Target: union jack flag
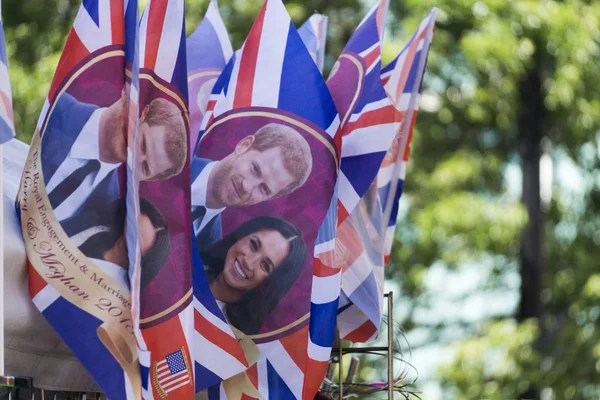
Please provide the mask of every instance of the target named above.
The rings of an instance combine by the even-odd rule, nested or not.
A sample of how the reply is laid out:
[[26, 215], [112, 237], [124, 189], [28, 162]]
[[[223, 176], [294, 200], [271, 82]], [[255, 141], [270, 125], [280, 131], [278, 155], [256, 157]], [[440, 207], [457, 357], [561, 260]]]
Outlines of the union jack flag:
[[[197, 257], [194, 261], [194, 283], [194, 356], [196, 391], [208, 388], [209, 399], [226, 399], [228, 383], [242, 372], [254, 390], [244, 393], [252, 398], [272, 399], [283, 398], [312, 398], [322, 379], [321, 375], [315, 387], [313, 370], [309, 369], [314, 362], [322, 362], [329, 359], [329, 349], [313, 343], [332, 345], [334, 326], [319, 326], [313, 316], [319, 314], [317, 308], [324, 304], [329, 306], [326, 311], [333, 315], [333, 325], [337, 308], [337, 294], [331, 295], [320, 291], [322, 279], [335, 281], [339, 291], [340, 277], [331, 262], [326, 262], [327, 266], [319, 267], [321, 257], [326, 260], [335, 240], [337, 210], [333, 183], [330, 189], [332, 201], [323, 211], [321, 228], [313, 232], [314, 242], [306, 245], [312, 253], [312, 297], [303, 304], [295, 304], [298, 308], [306, 307], [306, 321], [294, 331], [273, 340], [255, 340], [260, 355], [257, 362], [250, 362], [211, 294], [202, 270], [202, 261]], [[254, 107], [258, 110], [278, 109], [309, 121], [324, 131], [326, 136], [321, 136], [337, 156], [338, 149], [339, 118], [328, 90], [318, 69], [280, 0], [267, 0], [264, 5], [242, 48], [234, 56], [216, 83], [200, 131], [208, 130], [218, 118], [235, 109]], [[201, 137], [197, 151], [206, 151], [205, 137]], [[336, 173], [332, 171], [322, 171], [327, 175]]]
[[15, 136], [11, 89], [8, 71], [8, 66], [5, 42], [4, 31], [1, 14], [1, 1], [0, 4], [0, 145]]
[[196, 30], [186, 40], [187, 54], [188, 81], [190, 116], [190, 155], [193, 154], [199, 136], [201, 123], [207, 108], [210, 95], [217, 79], [233, 55], [233, 51], [227, 30], [220, 14], [217, 0], [211, 0], [204, 18]]
[[323, 71], [325, 55], [325, 47], [327, 35], [328, 17], [320, 14], [314, 14], [297, 30], [312, 57], [321, 72]]
[[[351, 190], [348, 185], [346, 193], [353, 195], [356, 191], [359, 207], [351, 208], [351, 217], [339, 227], [338, 254], [342, 269], [342, 292], [338, 321], [341, 337], [358, 342], [370, 341], [377, 335], [381, 320], [383, 292], [383, 266], [388, 262], [394, 235], [399, 198], [401, 194], [412, 133], [416, 118], [420, 88], [434, 27], [436, 10], [434, 9], [421, 23], [417, 30], [396, 58], [380, 72], [376, 69], [378, 77], [371, 84], [383, 97], [374, 96], [366, 103], [361, 111], [352, 115], [344, 133], [356, 140], [342, 150], [342, 171], [347, 171], [346, 167], [359, 164], [369, 171], [356, 179], [349, 177], [353, 188], [361, 187], [367, 191]], [[356, 146], [371, 138], [370, 146]], [[348, 195], [345, 209], [354, 203]]]
[[[43, 134], [45, 125], [58, 98], [65, 90], [66, 80], [70, 73], [109, 49], [126, 54], [121, 68], [115, 71], [115, 75], [107, 78], [112, 82], [125, 86], [127, 53], [125, 42], [136, 42], [135, 27], [137, 23], [137, 16], [133, 1], [115, 0], [110, 1], [84, 0], [80, 8], [68, 37], [37, 124], [38, 131]], [[108, 396], [117, 399], [135, 399], [136, 386], [113, 355], [99, 338], [98, 331], [102, 321], [68, 301], [29, 264], [29, 292], [33, 302]], [[72, 90], [82, 90], [76, 87]]]
[[[138, 339], [142, 377], [142, 392], [145, 399], [172, 398], [192, 398], [194, 393], [191, 363], [193, 323], [192, 298], [192, 279], [190, 266], [192, 262], [191, 233], [188, 228], [191, 224], [190, 215], [186, 210], [191, 209], [189, 184], [190, 176], [188, 151], [185, 152], [185, 163], [181, 172], [165, 180], [139, 182], [139, 195], [158, 206], [168, 223], [170, 253], [165, 263], [143, 290], [139, 292], [140, 323], [141, 335]], [[184, 0], [149, 0], [142, 16], [139, 29], [139, 98], [140, 112], [158, 98], [165, 99], [172, 104], [170, 113], [180, 113], [186, 130], [184, 134], [189, 135], [188, 93], [188, 74], [185, 37], [185, 9]], [[165, 360], [175, 362], [174, 354], [178, 354], [189, 363], [189, 380], [174, 382], [170, 385], [161, 380], [162, 375], [155, 367]], [[188, 135], [185, 142], [189, 143]]]

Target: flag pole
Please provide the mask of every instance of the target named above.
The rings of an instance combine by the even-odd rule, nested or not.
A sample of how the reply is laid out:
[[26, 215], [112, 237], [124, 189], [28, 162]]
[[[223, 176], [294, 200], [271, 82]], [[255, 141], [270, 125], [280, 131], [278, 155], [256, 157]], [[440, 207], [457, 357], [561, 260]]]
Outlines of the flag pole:
[[[421, 79], [415, 79], [411, 93], [407, 116], [405, 118], [405, 122], [402, 126], [402, 131], [400, 137], [399, 151], [397, 153], [390, 185], [390, 190], [387, 197], [383, 217], [382, 235], [385, 244], [386, 235], [393, 206], [393, 202], [397, 190], [398, 182], [403, 157], [407, 146], [409, 129], [412, 124], [412, 120], [415, 109], [416, 101], [420, 97], [416, 95], [421, 84]], [[423, 43], [423, 51], [428, 51], [432, 40], [433, 32], [431, 26], [435, 21], [435, 16], [437, 12], [437, 7], [430, 12], [431, 19], [429, 23], [428, 31], [425, 39]], [[423, 53], [423, 55], [420, 59], [416, 77], [422, 76], [427, 58], [427, 54]]]

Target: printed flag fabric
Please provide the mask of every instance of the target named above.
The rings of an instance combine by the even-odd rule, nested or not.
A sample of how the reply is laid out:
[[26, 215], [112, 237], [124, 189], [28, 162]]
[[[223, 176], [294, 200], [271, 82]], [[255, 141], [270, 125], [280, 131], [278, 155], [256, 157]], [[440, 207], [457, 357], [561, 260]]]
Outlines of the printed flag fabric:
[[[331, 258], [337, 220], [335, 187], [339, 153], [339, 119], [333, 101], [318, 69], [280, 0], [268, 0], [263, 7], [242, 48], [236, 54], [215, 84], [201, 127], [201, 137], [192, 160], [192, 230], [196, 238], [194, 245], [194, 366], [196, 390], [211, 399], [247, 399], [312, 398], [316, 390], [310, 366], [313, 361], [328, 360], [334, 329], [337, 300], [318, 290], [331, 275], [339, 290], [340, 274], [322, 271], [336, 269]], [[327, 312], [332, 313], [331, 324], [314, 329], [315, 298], [317, 306], [328, 304]], [[319, 260], [322, 255], [328, 267], [319, 267]]]
[[376, 175], [382, 160], [390, 145], [398, 124], [394, 106], [388, 98], [381, 82], [381, 44], [383, 36], [385, 15], [389, 5], [388, 0], [380, 0], [370, 11], [359, 25], [332, 70], [327, 82], [340, 114], [343, 134], [339, 184], [339, 217], [341, 222], [352, 212]]
[[319, 14], [313, 14], [298, 30], [298, 31], [311, 56], [317, 65], [320, 71], [323, 72], [325, 53], [325, 47], [327, 35], [328, 18], [326, 16]]
[[15, 136], [13, 111], [12, 104], [12, 96], [8, 70], [8, 64], [4, 31], [1, 15], [1, 1], [0, 4], [0, 145]]
[[233, 56], [233, 51], [227, 30], [220, 14], [216, 0], [211, 0], [204, 18], [196, 30], [186, 40], [187, 55], [190, 125], [190, 155], [194, 151], [200, 130], [201, 123], [207, 108], [210, 95], [215, 84], [222, 71]]
[[[338, 320], [338, 325], [341, 337], [357, 342], [364, 342], [375, 338], [381, 322], [384, 272], [382, 267], [388, 263], [394, 235], [399, 200], [408, 159], [411, 138], [417, 112], [420, 88], [433, 31], [436, 9], [422, 22], [415, 33], [392, 63], [379, 72], [371, 85], [377, 87], [377, 93], [383, 86], [385, 97], [365, 104], [362, 110], [353, 114], [349, 121], [350, 131], [344, 130], [345, 135], [353, 136], [361, 143], [370, 139], [371, 147], [363, 146], [361, 150], [351, 145], [342, 149], [342, 172], [347, 160], [356, 168], [368, 168], [370, 172], [362, 183], [367, 192], [355, 191], [360, 197], [358, 206], [351, 211], [350, 216], [338, 229], [337, 256], [343, 270], [342, 291]], [[355, 130], [351, 130], [354, 121], [360, 126]], [[359, 180], [350, 179], [355, 189]], [[364, 138], [357, 138], [360, 133], [366, 134]], [[367, 82], [363, 94], [369, 89]], [[368, 149], [373, 153], [364, 153]]]
[[139, 64], [139, 125], [134, 167], [139, 181], [138, 247], [140, 253], [139, 266], [139, 327], [141, 334], [138, 339], [144, 399], [193, 399], [194, 389], [192, 354], [193, 311], [192, 306], [192, 237], [190, 231], [190, 182], [188, 91], [187, 61], [185, 35], [185, 11], [184, 0], [150, 0], [143, 13], [140, 25]]
[[131, 313], [132, 300], [128, 280], [128, 258], [124, 227], [126, 216], [126, 188], [129, 138], [130, 132], [125, 119], [130, 105], [126, 85], [130, 53], [125, 43], [136, 42], [137, 9], [132, 1], [115, 0], [109, 1], [83, 0], [67, 40], [34, 134], [17, 201], [27, 253], [29, 269], [29, 291], [33, 302], [108, 396], [113, 399], [141, 399], [141, 382], [134, 325]]

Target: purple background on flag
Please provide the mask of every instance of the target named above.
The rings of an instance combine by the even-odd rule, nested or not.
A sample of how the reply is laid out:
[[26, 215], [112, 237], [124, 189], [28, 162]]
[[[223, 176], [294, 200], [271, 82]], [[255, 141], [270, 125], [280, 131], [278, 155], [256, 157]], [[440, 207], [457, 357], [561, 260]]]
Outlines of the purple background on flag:
[[[171, 240], [171, 252], [167, 262], [149, 285], [141, 294], [142, 303], [141, 318], [146, 318], [155, 315], [179, 301], [191, 286], [191, 272], [187, 266], [191, 265], [191, 256], [186, 253], [185, 241], [190, 239], [189, 227], [191, 223], [189, 213], [184, 212], [191, 208], [189, 201], [184, 202], [187, 206], [184, 210], [173, 205], [182, 204], [181, 199], [184, 192], [172, 188], [189, 184], [189, 168], [184, 168], [184, 172], [168, 181], [145, 182], [140, 185], [140, 197], [151, 199], [153, 204], [160, 210], [168, 221]], [[66, 91], [79, 101], [104, 107], [110, 106], [120, 98], [125, 78], [124, 72], [124, 56], [116, 56], [99, 61], [76, 78]], [[170, 97], [150, 84], [148, 80], [140, 80], [140, 85], [147, 94], [149, 99], [161, 97], [173, 101]], [[155, 76], [156, 80], [168, 87], [184, 99], [177, 89]], [[126, 178], [124, 167], [120, 172], [120, 182], [124, 183]], [[140, 110], [146, 105], [145, 99], [140, 99]], [[157, 323], [174, 314], [170, 313], [162, 319], [155, 321]], [[94, 53], [84, 61], [91, 57], [97, 57], [98, 53]], [[173, 197], [173, 193], [178, 193], [178, 197]], [[172, 312], [178, 313], [179, 308]]]
[[[94, 104], [103, 107], [107, 107], [119, 100], [125, 81], [124, 66], [125, 61], [123, 55], [115, 56], [99, 61], [79, 75], [70, 85], [67, 89], [66, 92], [74, 97], [79, 101], [85, 103]], [[82, 61], [85, 63], [88, 59], [97, 57], [100, 54], [114, 49], [109, 49], [92, 54]], [[124, 46], [114, 46], [122, 49]], [[76, 67], [73, 72], [78, 71]], [[58, 92], [63, 89], [61, 87]]]
[[[294, 224], [303, 232], [308, 254], [304, 269], [294, 286], [272, 312], [261, 329], [260, 333], [269, 332], [292, 323], [310, 311], [310, 290], [312, 281], [314, 244], [320, 226], [330, 204], [336, 177], [333, 172], [336, 168], [335, 161], [331, 153], [318, 139], [292, 125], [309, 143], [313, 160], [312, 172], [304, 185], [300, 188], [288, 195], [245, 208], [227, 208], [222, 214], [224, 237], [244, 222], [256, 217], [268, 215], [284, 219]], [[223, 124], [203, 138], [197, 152], [198, 157], [214, 160], [219, 160], [231, 153], [239, 141], [268, 123], [275, 122], [285, 125], [290, 125], [271, 117], [258, 116], [237, 118]], [[317, 126], [292, 114], [269, 108], [252, 107], [225, 113], [216, 120], [235, 113], [247, 111], [265, 111], [299, 120], [320, 133], [322, 137], [335, 147], [331, 139]]]
[[[361, 86], [358, 92], [358, 99], [362, 95], [363, 81], [359, 79], [359, 70], [355, 63], [347, 58], [339, 58], [334, 67], [327, 81], [327, 87], [336, 89], [330, 91], [341, 118], [345, 117], [347, 113], [351, 113], [354, 109], [350, 109], [352, 102], [357, 94], [357, 86]], [[367, 71], [366, 65], [362, 57], [350, 52], [344, 52], [362, 65], [362, 74]]]
[[[141, 293], [140, 298], [141, 309], [139, 314], [142, 319], [158, 314], [178, 302], [192, 287], [190, 243], [191, 235], [189, 228], [191, 224], [189, 210], [191, 209], [190, 198], [184, 199], [185, 191], [181, 189], [190, 183], [189, 156], [186, 165], [181, 173], [165, 181], [148, 181], [140, 183], [139, 194], [141, 198], [149, 199], [158, 208], [168, 221], [171, 244], [171, 249], [168, 260], [151, 282]], [[144, 108], [148, 102], [157, 98], [164, 98], [172, 102], [181, 109], [176, 101], [165, 93], [154, 86], [146, 79], [140, 79], [140, 93], [144, 93], [144, 98], [140, 98], [140, 109]], [[186, 100], [185, 96], [178, 92], [177, 88], [154, 75], [154, 79], [177, 94], [181, 100]], [[182, 307], [190, 303], [187, 301], [160, 319], [153, 321], [151, 325], [156, 324], [180, 312]], [[140, 70], [140, 72], [153, 74], [148, 70]]]

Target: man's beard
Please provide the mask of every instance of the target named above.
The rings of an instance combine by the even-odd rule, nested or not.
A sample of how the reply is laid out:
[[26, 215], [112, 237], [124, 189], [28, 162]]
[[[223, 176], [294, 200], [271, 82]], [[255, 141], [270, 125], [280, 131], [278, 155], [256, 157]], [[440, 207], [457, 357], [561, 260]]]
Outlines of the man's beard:
[[215, 202], [219, 203], [219, 208], [226, 207], [227, 200], [223, 198], [223, 193], [222, 189], [224, 185], [231, 185], [231, 172], [233, 168], [233, 161], [226, 158], [218, 163], [211, 172], [212, 177], [208, 177], [213, 184], [207, 187], [207, 191], [210, 191], [210, 193]]

